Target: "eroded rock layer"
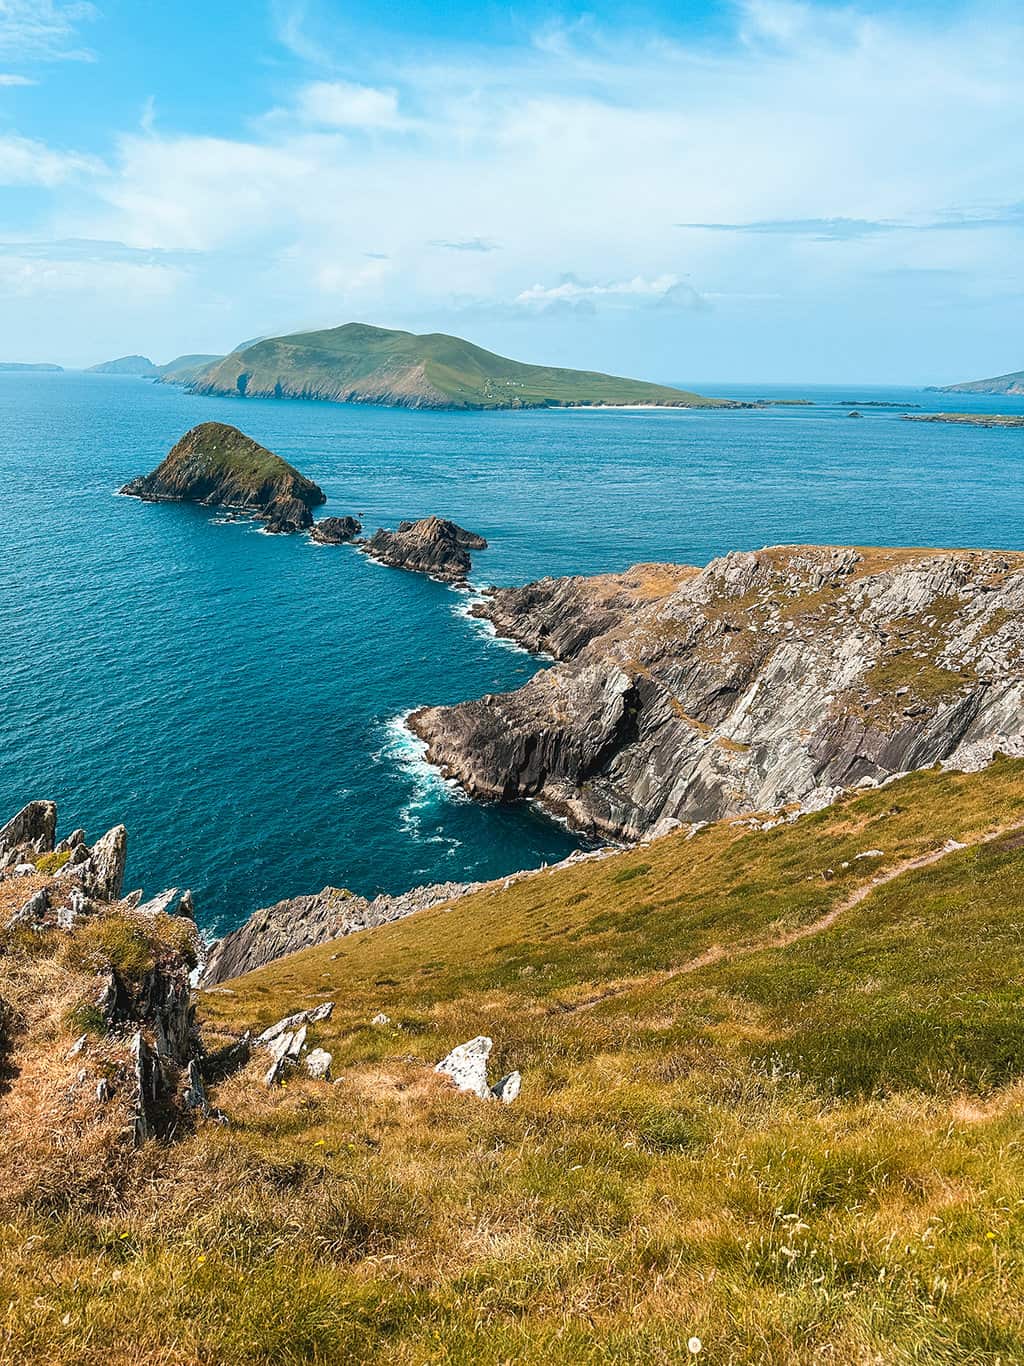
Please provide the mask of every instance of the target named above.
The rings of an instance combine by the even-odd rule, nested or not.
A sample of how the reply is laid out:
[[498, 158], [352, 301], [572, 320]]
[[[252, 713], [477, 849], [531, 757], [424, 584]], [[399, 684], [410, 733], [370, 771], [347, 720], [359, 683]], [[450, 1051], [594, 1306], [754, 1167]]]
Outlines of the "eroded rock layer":
[[551, 580], [496, 592], [477, 609], [502, 632], [559, 660], [516, 692], [415, 712], [409, 726], [428, 743], [428, 757], [476, 797], [503, 800], [533, 797], [580, 828], [620, 838], [641, 837], [675, 822], [694, 822], [797, 804], [810, 809], [830, 802], [842, 787], [941, 762], [960, 768], [980, 767], [997, 751], [1024, 754], [1024, 556], [1008, 552], [905, 550], [782, 546], [720, 557], [702, 570], [649, 565], [598, 579]]

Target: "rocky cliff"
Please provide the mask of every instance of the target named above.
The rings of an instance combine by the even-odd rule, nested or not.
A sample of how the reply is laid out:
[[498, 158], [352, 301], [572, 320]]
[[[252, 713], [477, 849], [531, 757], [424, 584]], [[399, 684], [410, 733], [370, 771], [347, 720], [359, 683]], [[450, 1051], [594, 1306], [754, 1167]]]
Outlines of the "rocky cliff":
[[255, 912], [240, 928], [225, 936], [214, 945], [204, 968], [201, 985], [208, 986], [245, 973], [292, 952], [366, 929], [381, 926], [423, 909], [458, 899], [478, 889], [480, 884], [445, 883], [419, 887], [399, 896], [378, 896], [371, 901], [340, 888], [326, 887], [318, 894], [290, 898]]
[[1024, 556], [1015, 553], [782, 546], [727, 555], [702, 569], [646, 567], [599, 579], [550, 580], [492, 594], [478, 609], [502, 632], [559, 660], [517, 692], [416, 712], [408, 724], [428, 744], [428, 757], [478, 798], [505, 800], [532, 798], [581, 829], [621, 838], [637, 838], [679, 822], [699, 822], [740, 813], [826, 805], [844, 786], [876, 783], [897, 772], [943, 763], [964, 768], [985, 764], [996, 751], [1024, 754]]
[[402, 521], [396, 532], [380, 528], [361, 547], [370, 557], [385, 565], [423, 573], [446, 582], [462, 582], [473, 567], [469, 551], [487, 549], [487, 540], [443, 518], [432, 516], [414, 522]]
[[[136, 1145], [152, 1137], [169, 1137], [198, 1113], [209, 1113], [203, 1077], [208, 1062], [196, 1023], [189, 979], [200, 947], [189, 894], [167, 893], [143, 905], [140, 892], [121, 895], [128, 841], [124, 826], [116, 826], [90, 847], [80, 829], [55, 843], [56, 807], [52, 802], [32, 801], [0, 829], [0, 1062], [9, 1075], [0, 1090], [14, 1089], [13, 1110], [24, 1115], [22, 1091], [51, 1106], [68, 1131], [118, 1136]], [[62, 1029], [78, 1036], [53, 1051]]]
[[323, 491], [284, 460], [227, 423], [206, 422], [188, 431], [153, 472], [130, 481], [120, 492], [149, 501], [184, 501], [232, 508], [247, 512], [266, 520], [269, 532], [288, 532], [313, 526], [311, 509], [327, 501]]

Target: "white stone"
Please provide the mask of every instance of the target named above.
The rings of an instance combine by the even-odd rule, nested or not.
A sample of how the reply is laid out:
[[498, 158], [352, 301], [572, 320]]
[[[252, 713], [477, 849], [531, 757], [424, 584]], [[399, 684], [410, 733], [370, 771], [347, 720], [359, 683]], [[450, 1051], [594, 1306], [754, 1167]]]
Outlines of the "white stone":
[[435, 1068], [435, 1072], [449, 1076], [458, 1090], [474, 1094], [481, 1099], [490, 1099], [491, 1093], [487, 1078], [487, 1061], [494, 1043], [488, 1036], [479, 1036], [452, 1050]]
[[502, 1078], [492, 1089], [492, 1095], [506, 1105], [514, 1102], [520, 1093], [522, 1080], [520, 1071], [513, 1071]]
[[324, 1049], [317, 1048], [310, 1051], [305, 1060], [305, 1065], [308, 1075], [315, 1080], [329, 1080], [332, 1061], [332, 1055]]

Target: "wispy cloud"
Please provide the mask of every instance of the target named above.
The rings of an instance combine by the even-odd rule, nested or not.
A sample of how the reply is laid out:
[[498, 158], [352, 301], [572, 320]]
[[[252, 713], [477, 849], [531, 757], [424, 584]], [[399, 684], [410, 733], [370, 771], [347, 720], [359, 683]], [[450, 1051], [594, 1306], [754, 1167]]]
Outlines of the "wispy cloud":
[[499, 243], [478, 236], [470, 239], [453, 241], [436, 239], [429, 242], [429, 246], [455, 252], [486, 253], [501, 250]]
[[558, 284], [548, 286], [536, 284], [518, 294], [515, 300], [517, 305], [543, 309], [555, 304], [609, 304], [620, 307], [656, 306], [694, 310], [706, 308], [706, 300], [692, 286], [675, 275], [667, 274], [654, 278], [636, 276], [631, 279], [598, 283], [585, 282], [573, 275], [564, 276]]
[[1024, 228], [1024, 205], [1019, 204], [986, 214], [969, 215], [951, 212], [942, 217], [926, 221], [877, 220], [846, 218], [779, 219], [734, 223], [700, 222], [678, 223], [676, 227], [710, 232], [790, 237], [807, 237], [817, 241], [849, 241], [891, 233], [925, 233], [971, 231], [995, 228]]
[[102, 173], [103, 165], [98, 159], [76, 153], [53, 150], [43, 143], [16, 135], [0, 136], [0, 186], [29, 186], [34, 185], [53, 188], [77, 176], [91, 176]]
[[331, 128], [349, 128], [399, 131], [413, 126], [399, 113], [398, 96], [394, 89], [380, 89], [345, 81], [316, 81], [304, 87], [299, 93], [294, 112], [299, 119], [308, 124]]
[[38, 84], [35, 80], [18, 74], [8, 73], [0, 73], [0, 87], [28, 87]]
[[77, 46], [79, 25], [95, 19], [99, 13], [94, 5], [81, 0], [60, 3], [56, 0], [0, 0], [0, 57], [18, 61], [53, 60], [93, 61], [94, 55], [89, 49]]
[[154, 248], [143, 249], [129, 246], [122, 242], [87, 238], [66, 238], [48, 240], [0, 241], [0, 256], [15, 256], [28, 260], [59, 262], [125, 262], [135, 264], [185, 264], [195, 260], [197, 253], [179, 250], [171, 251]]

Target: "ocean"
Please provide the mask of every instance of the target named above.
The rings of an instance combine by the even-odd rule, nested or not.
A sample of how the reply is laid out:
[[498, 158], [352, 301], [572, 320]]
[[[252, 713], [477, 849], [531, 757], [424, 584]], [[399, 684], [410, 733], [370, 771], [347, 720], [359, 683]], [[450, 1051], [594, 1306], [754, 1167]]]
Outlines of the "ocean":
[[748, 399], [810, 398], [814, 406], [723, 412], [649, 410], [433, 413], [302, 402], [205, 398], [133, 378], [68, 374], [0, 374], [0, 786], [0, 822], [33, 797], [58, 800], [62, 832], [84, 825], [91, 840], [120, 820], [129, 828], [128, 887], [193, 887], [201, 925], [213, 934], [235, 927], [256, 907], [331, 884], [372, 896], [429, 881], [483, 879], [564, 857], [581, 842], [526, 804], [506, 807], [469, 802], [426, 766], [401, 722], [410, 709], [518, 687], [543, 663], [500, 641], [467, 615], [468, 594], [372, 563], [350, 547], [315, 546], [306, 536], [268, 537], [255, 523], [191, 506], [145, 504], [115, 495], [125, 480], [153, 468], [189, 426], [214, 418], [235, 424], [318, 481], [329, 497], [319, 515], [358, 514], [368, 530], [436, 512], [488, 537], [490, 549], [474, 556], [474, 585], [521, 583], [538, 576], [618, 570], [641, 560], [703, 563], [726, 551], [786, 541], [1024, 548], [1024, 431], [903, 423], [903, 410], [1024, 412], [1024, 401], [890, 389], [702, 385], [701, 391]]

